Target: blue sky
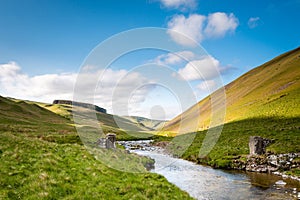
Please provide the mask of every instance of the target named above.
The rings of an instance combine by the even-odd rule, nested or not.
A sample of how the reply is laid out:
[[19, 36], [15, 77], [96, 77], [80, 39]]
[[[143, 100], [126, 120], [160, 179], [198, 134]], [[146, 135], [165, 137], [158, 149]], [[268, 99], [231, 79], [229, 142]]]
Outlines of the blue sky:
[[[224, 83], [228, 83], [249, 70], [267, 61], [280, 54], [300, 46], [300, 25], [299, 20], [300, 0], [285, 0], [243, 1], [229, 0], [225, 1], [209, 0], [178, 0], [174, 1], [166, 0], [132, 0], [128, 1], [118, 0], [86, 1], [46, 0], [28, 0], [24, 1], [8, 0], [0, 0], [0, 95], [33, 100], [50, 101], [54, 98], [70, 98], [70, 90], [75, 77], [83, 62], [89, 54], [99, 43], [120, 32], [135, 28], [151, 27], [172, 28], [186, 31], [188, 22], [193, 27], [203, 25], [203, 30], [190, 30], [187, 34], [195, 38], [211, 56], [219, 62], [219, 67], [225, 70], [221, 73]], [[121, 75], [121, 69], [128, 70], [133, 66], [157, 59], [164, 52], [156, 51], [142, 51], [142, 52], [127, 56], [114, 63], [115, 73]], [[207, 95], [208, 91], [198, 91], [200, 82], [195, 84], [192, 79], [191, 84], [198, 96], [198, 100]], [[214, 26], [214, 31], [207, 28], [210, 21], [221, 19], [226, 19], [227, 26], [221, 23]], [[182, 63], [173, 67], [179, 72], [187, 63]], [[29, 90], [25, 88], [26, 84], [37, 84]], [[106, 107], [112, 106], [99, 101], [97, 104]], [[150, 102], [149, 98], [144, 98], [138, 103]], [[138, 112], [129, 113], [142, 115], [145, 110], [142, 109]], [[155, 96], [153, 91], [145, 95], [152, 98]], [[167, 115], [169, 119], [180, 112]], [[160, 88], [156, 90], [157, 95], [164, 90]], [[148, 103], [145, 109], [150, 109], [152, 104]], [[171, 95], [163, 95], [167, 100]], [[162, 106], [170, 104], [166, 101]], [[143, 116], [151, 117], [147, 113]], [[59, 94], [55, 95], [54, 89]]]

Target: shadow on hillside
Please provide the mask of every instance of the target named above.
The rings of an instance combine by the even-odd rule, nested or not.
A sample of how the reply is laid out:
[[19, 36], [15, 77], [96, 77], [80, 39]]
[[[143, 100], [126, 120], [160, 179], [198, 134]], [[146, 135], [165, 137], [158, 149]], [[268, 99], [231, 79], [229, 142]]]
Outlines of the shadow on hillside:
[[[225, 162], [234, 158], [250, 154], [249, 153], [249, 136], [259, 136], [273, 140], [275, 141], [267, 147], [267, 152], [272, 153], [277, 153], [300, 152], [300, 147], [299, 143], [300, 137], [300, 117], [289, 118], [273, 117], [264, 117], [260, 118], [254, 118], [231, 122], [224, 125], [221, 134], [213, 148], [204, 158], [199, 159], [199, 152], [204, 140], [207, 135], [207, 130], [194, 133], [188, 133], [196, 136], [187, 150], [181, 155], [177, 155], [185, 159], [204, 164], [208, 164], [212, 161], [221, 160]], [[180, 143], [176, 143], [176, 146], [172, 145], [169, 146], [170, 151], [176, 155], [176, 150], [180, 148]], [[185, 142], [184, 139], [187, 136], [178, 136], [177, 141]]]

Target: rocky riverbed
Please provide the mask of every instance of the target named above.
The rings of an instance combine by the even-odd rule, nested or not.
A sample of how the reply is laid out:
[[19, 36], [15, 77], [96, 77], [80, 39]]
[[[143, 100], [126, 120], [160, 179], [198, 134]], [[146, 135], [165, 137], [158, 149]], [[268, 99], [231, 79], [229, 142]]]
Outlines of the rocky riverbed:
[[234, 169], [244, 170], [246, 171], [264, 173], [273, 173], [273, 174], [282, 176], [284, 178], [290, 178], [296, 180], [300, 182], [300, 177], [293, 176], [284, 174], [284, 171], [289, 170], [296, 169], [300, 169], [300, 153], [289, 153], [285, 154], [274, 154], [258, 155], [254, 155], [248, 156], [246, 161], [241, 160], [243, 159], [238, 159], [234, 160], [232, 167]]

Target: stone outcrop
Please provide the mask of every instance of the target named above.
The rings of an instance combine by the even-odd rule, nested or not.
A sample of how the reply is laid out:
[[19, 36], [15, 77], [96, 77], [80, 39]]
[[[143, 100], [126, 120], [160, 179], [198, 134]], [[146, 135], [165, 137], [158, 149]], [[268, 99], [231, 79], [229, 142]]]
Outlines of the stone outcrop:
[[262, 155], [266, 153], [266, 149], [267, 145], [271, 143], [273, 141], [265, 138], [263, 138], [259, 136], [250, 136], [249, 143], [250, 155]]
[[253, 172], [272, 173], [276, 173], [280, 171], [284, 171], [294, 169], [300, 169], [300, 153], [294, 153], [278, 154], [266, 153], [266, 146], [272, 142], [272, 140], [267, 139], [257, 136], [252, 136], [249, 141], [250, 155], [246, 157], [242, 157], [240, 156], [235, 159], [232, 164], [232, 168], [236, 169], [249, 171]]
[[115, 141], [116, 143], [116, 134], [110, 133], [106, 135], [106, 147], [107, 149], [116, 148]]
[[253, 155], [248, 157], [246, 167], [245, 165], [245, 170], [248, 171], [257, 172], [266, 173], [270, 173], [278, 170], [279, 169], [278, 167], [274, 167], [268, 164], [268, 160], [267, 157], [263, 156], [257, 156]]
[[99, 147], [109, 149], [116, 148], [116, 144], [115, 146], [116, 140], [116, 134], [110, 133], [108, 133], [105, 138], [100, 138], [97, 142], [97, 144]]
[[76, 106], [90, 109], [95, 110], [99, 112], [105, 113], [107, 112], [106, 109], [100, 107], [92, 104], [79, 102], [67, 100], [55, 100], [54, 99], [53, 104], [64, 104]]

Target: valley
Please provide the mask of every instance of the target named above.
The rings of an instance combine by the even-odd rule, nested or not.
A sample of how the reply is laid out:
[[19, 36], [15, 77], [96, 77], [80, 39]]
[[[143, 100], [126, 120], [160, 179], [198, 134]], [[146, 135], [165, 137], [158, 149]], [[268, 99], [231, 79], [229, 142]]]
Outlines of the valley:
[[[0, 154], [1, 158], [0, 199], [17, 199], [21, 198], [32, 199], [55, 199], [64, 197], [74, 199], [85, 197], [99, 199], [190, 199], [189, 194], [181, 190], [161, 175], [150, 173], [146, 170], [147, 163], [152, 162], [150, 158], [127, 153], [121, 146], [117, 146], [117, 150], [112, 154], [106, 151], [97, 150], [96, 141], [108, 133], [115, 133], [118, 141], [129, 141], [145, 139], [151, 139], [156, 144], [164, 144], [163, 148], [171, 155], [198, 164], [224, 169], [237, 169], [245, 171], [249, 157], [249, 148], [248, 144], [250, 136], [260, 136], [274, 141], [267, 148], [267, 155], [275, 155], [300, 152], [299, 140], [300, 136], [300, 81], [300, 47], [282, 55], [252, 70], [225, 86], [226, 96], [226, 114], [224, 123], [214, 127], [210, 127], [211, 115], [209, 96], [180, 115], [169, 121], [153, 120], [136, 116], [118, 116], [96, 111], [97, 127], [89, 126], [91, 109], [64, 104], [50, 104], [10, 98], [0, 97]], [[221, 125], [222, 130], [221, 134], [212, 150], [204, 158], [198, 154], [209, 129], [218, 129]], [[294, 167], [278, 170], [287, 176], [300, 177], [299, 157], [291, 161]], [[97, 159], [97, 155], [109, 157], [105, 161], [110, 162], [110, 158], [124, 159], [129, 164], [117, 170], [108, 163], [102, 163], [103, 159]], [[182, 132], [190, 123], [194, 123], [199, 120], [197, 132]], [[186, 147], [186, 139], [189, 135], [194, 139], [183, 154], [181, 150]], [[84, 124], [78, 128], [73, 118], [76, 114]], [[125, 171], [135, 170], [140, 173], [129, 173]], [[82, 128], [84, 136], [77, 134]], [[195, 115], [199, 106], [200, 116]]]

